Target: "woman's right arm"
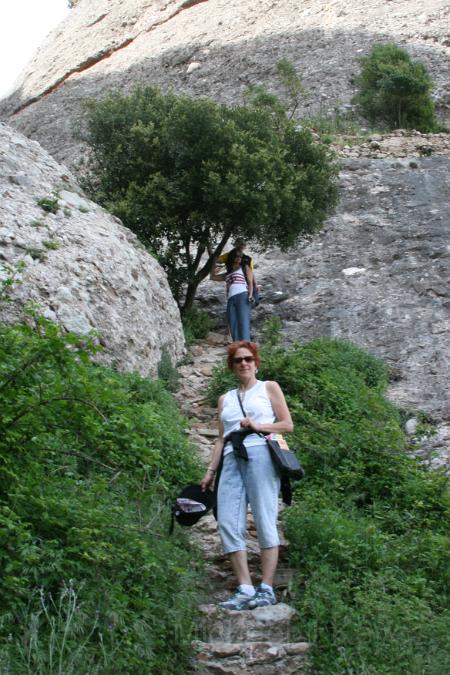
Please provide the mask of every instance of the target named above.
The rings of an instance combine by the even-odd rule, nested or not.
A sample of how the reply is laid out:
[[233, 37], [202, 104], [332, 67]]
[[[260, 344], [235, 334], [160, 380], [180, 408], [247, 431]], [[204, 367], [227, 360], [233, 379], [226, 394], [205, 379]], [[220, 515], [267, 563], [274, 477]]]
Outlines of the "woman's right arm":
[[227, 273], [225, 272], [219, 272], [218, 269], [217, 260], [215, 260], [209, 276], [210, 279], [214, 281], [225, 281], [225, 280]]
[[212, 489], [214, 485], [215, 480], [222, 453], [224, 440], [224, 434], [223, 425], [221, 419], [221, 414], [223, 405], [224, 395], [219, 398], [218, 405], [218, 425], [219, 435], [214, 444], [213, 453], [207, 469], [203, 478], [200, 483], [203, 491], [208, 488]]

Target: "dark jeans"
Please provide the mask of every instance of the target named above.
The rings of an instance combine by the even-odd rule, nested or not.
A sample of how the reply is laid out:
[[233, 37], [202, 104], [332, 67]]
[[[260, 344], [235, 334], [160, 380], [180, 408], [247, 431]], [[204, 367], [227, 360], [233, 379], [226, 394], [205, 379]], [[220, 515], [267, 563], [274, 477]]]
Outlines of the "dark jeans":
[[231, 296], [228, 300], [227, 305], [227, 317], [230, 330], [233, 341], [244, 340], [250, 340], [250, 317], [251, 309], [247, 291]]

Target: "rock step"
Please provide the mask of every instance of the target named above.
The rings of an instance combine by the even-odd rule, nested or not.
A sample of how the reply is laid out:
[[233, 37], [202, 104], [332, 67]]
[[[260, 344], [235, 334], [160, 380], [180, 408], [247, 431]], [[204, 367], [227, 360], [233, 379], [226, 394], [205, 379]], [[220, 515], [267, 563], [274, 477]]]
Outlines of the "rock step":
[[204, 642], [261, 642], [272, 642], [280, 643], [289, 642], [291, 637], [291, 623], [297, 614], [296, 610], [284, 603], [238, 612], [225, 610], [214, 604], [202, 605], [199, 608], [202, 618], [200, 628], [202, 637]]
[[303, 669], [306, 654], [310, 646], [307, 642], [278, 643], [259, 641], [233, 643], [229, 642], [220, 642], [208, 643], [197, 641], [193, 646], [197, 653], [196, 659], [203, 673], [221, 673], [231, 675], [243, 675], [250, 672], [257, 673], [257, 675], [273, 675], [275, 671], [280, 671], [284, 674], [300, 673]]

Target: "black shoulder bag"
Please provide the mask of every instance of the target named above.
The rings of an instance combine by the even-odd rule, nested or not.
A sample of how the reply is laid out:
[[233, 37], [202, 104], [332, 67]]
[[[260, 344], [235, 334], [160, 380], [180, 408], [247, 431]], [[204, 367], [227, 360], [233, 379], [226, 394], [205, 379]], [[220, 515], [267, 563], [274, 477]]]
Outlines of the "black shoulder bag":
[[[290, 479], [294, 480], [298, 480], [304, 477], [305, 473], [295, 453], [291, 451], [284, 440], [280, 441], [270, 438], [259, 432], [255, 432], [267, 442], [270, 452], [272, 460], [281, 478], [281, 489], [283, 500], [288, 506], [292, 501], [292, 492], [290, 484]], [[238, 390], [236, 390], [239, 403], [244, 417], [248, 417], [243, 406]]]

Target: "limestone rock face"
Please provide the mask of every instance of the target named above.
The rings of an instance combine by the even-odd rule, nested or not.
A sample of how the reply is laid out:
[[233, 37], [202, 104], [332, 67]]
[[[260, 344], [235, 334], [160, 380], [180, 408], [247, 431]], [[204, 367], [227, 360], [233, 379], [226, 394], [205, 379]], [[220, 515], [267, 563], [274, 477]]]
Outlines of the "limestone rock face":
[[0, 124], [0, 272], [5, 276], [5, 268], [23, 260], [26, 266], [19, 284], [13, 287], [13, 304], [0, 307], [1, 319], [12, 320], [20, 317], [24, 303], [37, 302], [43, 315], [62, 324], [66, 329], [83, 335], [95, 329], [104, 348], [99, 358], [122, 369], [138, 371], [143, 374], [154, 374], [164, 346], [174, 362], [183, 354], [184, 342], [179, 313], [161, 267], [140, 245], [135, 236], [115, 218], [86, 198], [68, 169], [60, 165], [35, 141], [31, 141], [4, 124]]
[[241, 103], [247, 86], [260, 83], [277, 92], [276, 62], [285, 57], [296, 66], [306, 89], [297, 114], [311, 112], [325, 114], [337, 110], [347, 110], [355, 90], [354, 78], [359, 69], [357, 58], [367, 52], [375, 42], [395, 42], [407, 48], [411, 55], [425, 63], [435, 83], [434, 95], [443, 121], [450, 124], [450, 55], [448, 31], [450, 8], [447, 0], [406, 0], [402, 2], [337, 0], [333, 2], [284, 0], [125, 0], [77, 0], [69, 16], [52, 32], [19, 78], [14, 93], [1, 105], [0, 114], [25, 134], [40, 141], [56, 158], [69, 164], [77, 161], [80, 148], [72, 136], [73, 122], [80, 116], [80, 101], [87, 96], [100, 97], [113, 87], [124, 93], [139, 84], [156, 84], [195, 96], [208, 96], [226, 103]]
[[[340, 204], [321, 233], [286, 254], [276, 250], [255, 257], [257, 282], [262, 286], [263, 303], [253, 312], [253, 324], [256, 335], [267, 317], [277, 313], [282, 319], [286, 341], [302, 341], [324, 336], [350, 340], [381, 358], [391, 366], [392, 380], [390, 394], [395, 403], [407, 410], [422, 409], [441, 421], [450, 417], [449, 380], [450, 283], [450, 250], [448, 238], [450, 214], [450, 158], [448, 154], [439, 156], [374, 159], [343, 159], [340, 177]], [[223, 324], [225, 308], [225, 285], [207, 281], [201, 288], [202, 300]]]

